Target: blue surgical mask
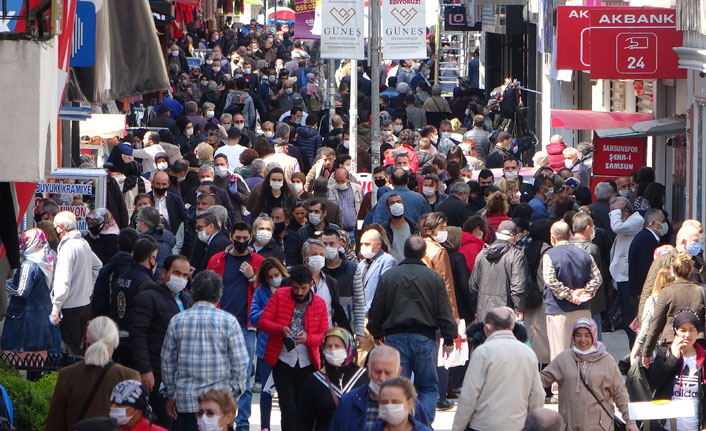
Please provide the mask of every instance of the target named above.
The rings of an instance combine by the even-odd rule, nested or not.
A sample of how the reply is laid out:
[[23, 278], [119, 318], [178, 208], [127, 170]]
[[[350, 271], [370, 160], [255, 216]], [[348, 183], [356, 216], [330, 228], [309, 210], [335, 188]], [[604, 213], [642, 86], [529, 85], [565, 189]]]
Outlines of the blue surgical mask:
[[702, 246], [700, 242], [692, 242], [688, 249], [688, 252], [692, 257], [700, 254], [702, 249]]

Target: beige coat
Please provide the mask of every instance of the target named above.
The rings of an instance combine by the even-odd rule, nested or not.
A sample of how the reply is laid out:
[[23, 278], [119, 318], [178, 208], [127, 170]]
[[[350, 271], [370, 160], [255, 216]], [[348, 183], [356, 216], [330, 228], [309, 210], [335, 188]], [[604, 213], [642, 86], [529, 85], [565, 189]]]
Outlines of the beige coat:
[[[364, 194], [360, 185], [356, 184], [351, 181], [350, 185], [353, 191], [354, 204], [356, 213], [359, 211]], [[335, 186], [329, 188], [328, 198], [332, 201], [338, 203], [339, 191]]]
[[518, 431], [523, 429], [525, 418], [530, 411], [543, 406], [545, 394], [538, 370], [537, 357], [530, 348], [516, 339], [510, 330], [501, 330], [491, 334], [482, 345], [473, 351], [464, 380], [456, 414], [452, 426], [452, 431], [465, 431], [467, 427], [477, 430], [491, 430]]
[[584, 375], [587, 382], [593, 391], [603, 403], [610, 413], [614, 411], [613, 402], [621, 412], [624, 421], [631, 423], [628, 416], [628, 406], [629, 398], [623, 378], [613, 357], [605, 352], [579, 356], [573, 350], [569, 349], [560, 353], [541, 373], [542, 384], [548, 388], [553, 382], [557, 382], [559, 386], [559, 412], [566, 424], [566, 430], [584, 431], [601, 430], [605, 431], [613, 429], [612, 415], [608, 415], [585, 387], [578, 374], [580, 368], [585, 368]]
[[457, 321], [459, 320], [458, 310], [452, 273], [450, 261], [448, 254], [445, 248], [429, 237], [424, 238], [426, 245], [426, 253], [422, 260], [430, 268], [439, 273], [444, 281], [446, 289], [454, 316]]

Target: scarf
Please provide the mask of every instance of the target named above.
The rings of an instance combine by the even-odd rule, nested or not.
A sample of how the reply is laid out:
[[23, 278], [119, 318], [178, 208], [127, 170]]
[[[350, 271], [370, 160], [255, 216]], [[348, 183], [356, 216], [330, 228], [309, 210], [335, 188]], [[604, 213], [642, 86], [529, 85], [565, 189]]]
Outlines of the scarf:
[[110, 211], [104, 208], [97, 208], [89, 212], [86, 217], [94, 220], [98, 223], [104, 225], [99, 233], [105, 235], [112, 234], [117, 235], [121, 232], [115, 220]]
[[51, 288], [54, 269], [54, 256], [51, 250], [46, 236], [42, 230], [37, 228], [33, 228], [23, 232], [20, 237], [20, 251], [23, 260], [28, 260], [33, 262], [39, 266], [45, 276], [48, 288]]

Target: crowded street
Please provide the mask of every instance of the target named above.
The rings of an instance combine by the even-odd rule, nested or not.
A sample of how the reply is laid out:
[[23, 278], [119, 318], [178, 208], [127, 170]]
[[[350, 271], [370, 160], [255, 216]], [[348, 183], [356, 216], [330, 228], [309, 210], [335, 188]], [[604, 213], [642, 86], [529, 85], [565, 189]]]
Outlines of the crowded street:
[[706, 0], [16, 0], [0, 0], [0, 125], [0, 278], [6, 286], [0, 295], [0, 431], [706, 431]]

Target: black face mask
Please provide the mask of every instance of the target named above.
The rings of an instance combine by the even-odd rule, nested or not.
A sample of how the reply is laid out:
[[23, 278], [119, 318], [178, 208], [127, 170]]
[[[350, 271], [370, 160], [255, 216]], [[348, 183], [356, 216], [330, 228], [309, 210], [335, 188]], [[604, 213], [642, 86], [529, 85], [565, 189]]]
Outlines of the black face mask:
[[42, 212], [40, 213], [36, 213], [34, 216], [34, 218], [35, 224], [40, 222], [41, 220], [42, 222], [43, 217], [46, 213], [47, 212]]
[[90, 233], [94, 236], [98, 236], [104, 226], [104, 223], [100, 223], [102, 224], [93, 225], [89, 227], [89, 229]]
[[234, 241], [232, 242], [235, 250], [239, 253], [244, 253], [248, 246], [248, 242]]
[[153, 188], [154, 194], [158, 196], [164, 196], [168, 190], [168, 188]]
[[480, 186], [480, 192], [479, 197], [484, 198], [485, 196], [485, 190], [486, 190], [488, 186]]
[[284, 231], [286, 227], [284, 222], [280, 222], [278, 223], [274, 223], [274, 235], [279, 235]]
[[375, 179], [374, 181], [375, 185], [379, 188], [384, 187], [386, 184], [386, 179], [382, 178], [380, 179]]

